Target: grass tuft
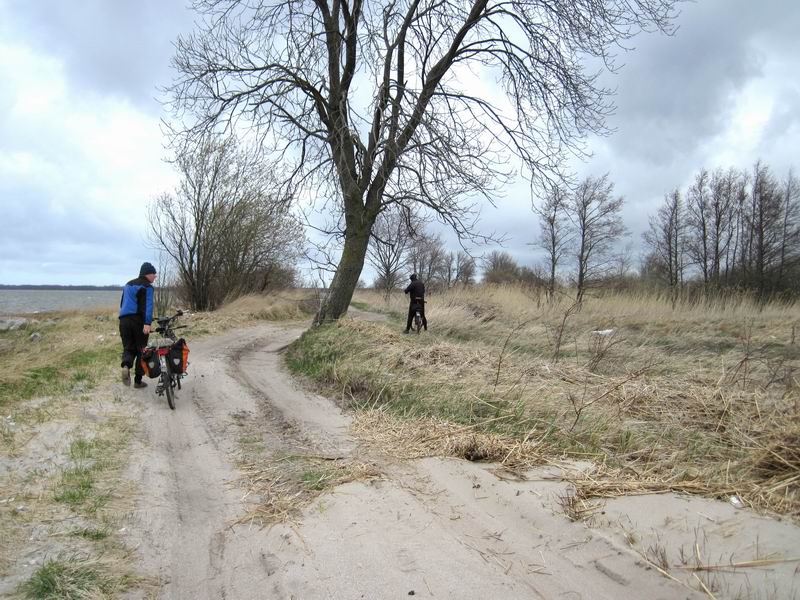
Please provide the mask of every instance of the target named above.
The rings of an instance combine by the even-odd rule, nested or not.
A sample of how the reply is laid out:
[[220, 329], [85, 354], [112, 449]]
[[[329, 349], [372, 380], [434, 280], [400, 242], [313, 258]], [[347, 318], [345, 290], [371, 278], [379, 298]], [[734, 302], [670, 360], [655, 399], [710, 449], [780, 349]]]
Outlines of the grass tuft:
[[33, 573], [31, 577], [21, 585], [20, 591], [25, 598], [40, 600], [81, 600], [100, 597], [109, 598], [126, 589], [131, 583], [130, 577], [114, 575], [108, 567], [102, 563], [92, 560], [73, 557], [69, 558], [49, 559]]
[[104, 529], [99, 529], [91, 527], [86, 527], [72, 531], [69, 535], [73, 537], [78, 537], [93, 541], [100, 541], [109, 537], [109, 532]]
[[94, 477], [91, 468], [82, 465], [66, 469], [62, 472], [60, 480], [56, 486], [54, 493], [54, 499], [58, 502], [65, 503], [72, 506], [80, 505], [87, 501], [92, 494], [94, 487]]

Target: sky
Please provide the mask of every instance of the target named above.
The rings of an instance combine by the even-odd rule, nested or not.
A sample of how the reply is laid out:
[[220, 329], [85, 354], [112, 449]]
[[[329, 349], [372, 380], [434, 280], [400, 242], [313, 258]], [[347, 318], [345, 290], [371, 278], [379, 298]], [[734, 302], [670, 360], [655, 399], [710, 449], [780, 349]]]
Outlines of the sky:
[[[194, 15], [181, 0], [0, 0], [0, 214], [3, 220], [0, 241], [0, 284], [120, 284], [135, 276], [142, 261], [159, 259], [147, 240], [147, 207], [154, 197], [173, 188], [177, 177], [166, 162], [159, 88], [171, 81], [170, 61], [176, 36], [192, 30]], [[750, 167], [758, 158], [767, 162], [779, 177], [800, 165], [800, 3], [775, 0], [701, 0], [683, 5], [676, 35], [644, 34], [631, 41], [632, 50], [619, 54], [620, 72], [604, 76], [603, 83], [615, 89], [616, 114], [609, 120], [613, 135], [586, 140], [591, 158], [570, 163], [578, 176], [609, 174], [617, 193], [625, 198], [624, 218], [636, 254], [649, 217], [670, 189], [687, 186], [700, 167]], [[497, 200], [498, 208], [484, 207], [480, 222], [484, 231], [505, 234], [505, 248], [523, 265], [538, 259], [531, 244], [538, 234], [528, 184], [518, 180]]]

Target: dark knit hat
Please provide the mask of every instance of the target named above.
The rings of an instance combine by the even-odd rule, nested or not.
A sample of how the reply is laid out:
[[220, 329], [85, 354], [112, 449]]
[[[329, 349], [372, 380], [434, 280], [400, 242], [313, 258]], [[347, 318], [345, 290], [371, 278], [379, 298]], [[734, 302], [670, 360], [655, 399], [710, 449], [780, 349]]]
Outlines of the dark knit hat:
[[141, 266], [139, 276], [142, 277], [151, 274], [157, 274], [156, 268], [152, 264], [148, 262], [144, 262]]

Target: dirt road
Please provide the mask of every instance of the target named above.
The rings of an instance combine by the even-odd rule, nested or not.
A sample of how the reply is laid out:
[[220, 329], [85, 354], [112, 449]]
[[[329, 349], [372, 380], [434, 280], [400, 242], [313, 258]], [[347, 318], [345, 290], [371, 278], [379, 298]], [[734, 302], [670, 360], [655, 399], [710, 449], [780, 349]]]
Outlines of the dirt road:
[[[301, 328], [264, 325], [192, 343], [191, 368], [174, 412], [152, 393], [129, 393], [142, 406], [145, 431], [129, 474], [141, 489], [132, 525], [144, 571], [160, 580], [160, 598], [386, 599], [406, 597], [476, 599], [707, 598], [690, 571], [675, 571], [677, 581], [663, 576], [630, 547], [631, 540], [645, 551], [651, 537], [664, 545], [671, 564], [679, 546], [696, 547], [710, 561], [753, 558], [752, 544], [760, 538], [762, 556], [775, 551], [786, 557], [797, 547], [797, 528], [741, 512], [722, 502], [665, 496], [609, 502], [593, 528], [567, 521], [556, 501], [565, 488], [556, 466], [529, 474], [529, 481], [501, 480], [488, 466], [455, 460], [428, 459], [405, 463], [379, 461], [380, 477], [341, 485], [307, 505], [294, 523], [265, 528], [232, 524], [248, 510], [237, 464], [243, 432], [257, 432], [266, 448], [333, 456], [354, 456], [360, 452], [358, 442], [349, 435], [350, 418], [328, 400], [301, 390], [284, 369], [279, 351], [301, 333]], [[794, 564], [777, 564], [767, 573], [751, 570], [741, 579], [711, 580], [701, 571], [705, 584], [717, 587], [719, 597], [732, 596], [745, 585], [760, 591], [763, 581], [777, 587], [779, 598], [795, 589]]]

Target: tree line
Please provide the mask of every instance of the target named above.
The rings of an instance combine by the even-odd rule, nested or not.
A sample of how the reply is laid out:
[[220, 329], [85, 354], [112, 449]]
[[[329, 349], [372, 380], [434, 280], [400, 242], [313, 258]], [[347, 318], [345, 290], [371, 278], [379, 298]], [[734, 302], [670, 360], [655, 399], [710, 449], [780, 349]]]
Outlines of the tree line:
[[759, 161], [749, 170], [730, 168], [711, 171], [702, 168], [695, 176], [693, 183], [685, 190], [675, 189], [666, 195], [643, 236], [648, 250], [642, 265], [642, 276], [668, 288], [675, 299], [687, 286], [701, 286], [704, 292], [745, 290], [753, 293], [763, 300], [783, 296], [793, 296], [800, 292], [800, 183], [791, 171], [782, 180], [764, 163]]
[[[567, 268], [573, 275], [577, 303], [581, 302], [587, 290], [606, 281], [609, 276], [619, 270], [618, 241], [627, 234], [620, 215], [624, 198], [614, 195], [614, 186], [607, 174], [599, 177], [587, 177], [571, 190], [563, 185], [552, 185], [541, 203], [534, 208], [540, 222], [540, 235], [536, 244], [546, 253], [546, 265], [534, 267], [519, 265], [508, 252], [497, 250], [487, 253], [482, 260], [482, 280], [486, 283], [519, 283], [529, 285], [545, 286], [550, 297], [554, 296], [561, 280], [560, 274]], [[478, 275], [478, 261], [463, 250], [453, 252], [446, 249], [440, 236], [427, 234], [411, 212], [386, 211], [376, 221], [368, 251], [368, 260], [377, 273], [375, 287], [388, 292], [402, 281], [402, 274], [416, 272], [431, 289], [474, 283]]]
[[[622, 219], [623, 197], [615, 195], [609, 175], [586, 177], [574, 186], [551, 185], [532, 209], [538, 219], [539, 235], [532, 244], [544, 252], [544, 260], [531, 267], [518, 264], [508, 252], [494, 250], [481, 259], [483, 283], [513, 283], [543, 287], [550, 298], [570, 287], [578, 305], [592, 288], [645, 285], [668, 289], [673, 302], [688, 290], [709, 295], [739, 291], [751, 293], [764, 301], [781, 297], [796, 297], [800, 291], [800, 180], [790, 171], [782, 180], [761, 160], [749, 169], [701, 169], [686, 190], [673, 189], [649, 220], [649, 229], [641, 235], [644, 243], [637, 275], [630, 243], [624, 244], [628, 233]], [[397, 262], [432, 282], [434, 289], [461, 282], [470, 284], [478, 277], [477, 262], [464, 252], [447, 252], [439, 237], [422, 234], [406, 246], [401, 244], [403, 259]], [[393, 287], [393, 278], [379, 277], [375, 287]], [[386, 244], [372, 244], [370, 256], [382, 249]], [[400, 219], [393, 221], [396, 228], [409, 223]], [[375, 231], [385, 231], [383, 221]], [[378, 268], [380, 260], [369, 260], [381, 272]], [[458, 267], [467, 264], [466, 272]]]
[[388, 295], [393, 289], [404, 286], [409, 274], [416, 272], [430, 290], [451, 287], [455, 285], [470, 285], [476, 282], [478, 271], [476, 259], [463, 250], [451, 251], [447, 249], [440, 235], [426, 231], [424, 225], [412, 212], [395, 209], [385, 211], [376, 219], [367, 253], [367, 260], [376, 273], [372, 286]]

